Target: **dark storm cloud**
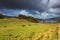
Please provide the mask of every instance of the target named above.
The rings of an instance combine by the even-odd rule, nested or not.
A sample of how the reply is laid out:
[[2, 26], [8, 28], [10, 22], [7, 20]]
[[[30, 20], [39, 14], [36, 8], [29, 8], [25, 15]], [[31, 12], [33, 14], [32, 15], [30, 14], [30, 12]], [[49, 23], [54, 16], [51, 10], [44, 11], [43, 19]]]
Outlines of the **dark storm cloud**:
[[15, 8], [22, 9], [30, 9], [43, 10], [44, 9], [44, 5], [41, 4], [41, 0], [0, 0], [0, 7], [10, 8], [15, 9]]
[[[48, 3], [47, 1], [48, 1], [48, 0], [0, 0], [0, 9], [1, 7], [5, 7], [6, 8], [16, 9], [17, 8], [17, 9], [34, 9], [34, 10], [45, 10], [45, 6], [48, 6], [44, 4]], [[49, 0], [49, 4], [48, 4], [50, 7], [53, 7], [53, 8], [60, 8], [60, 0]]]
[[0, 0], [0, 7], [11, 8], [18, 8], [17, 4], [15, 3], [13, 2], [15, 1], [9, 0]]

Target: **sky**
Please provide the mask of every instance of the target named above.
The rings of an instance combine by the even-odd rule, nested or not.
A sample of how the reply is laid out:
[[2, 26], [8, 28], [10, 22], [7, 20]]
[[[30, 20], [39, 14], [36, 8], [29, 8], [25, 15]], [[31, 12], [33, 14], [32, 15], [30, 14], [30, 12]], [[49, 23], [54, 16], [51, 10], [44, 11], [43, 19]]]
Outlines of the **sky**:
[[22, 14], [28, 16], [32, 16], [36, 18], [42, 19], [46, 19], [51, 18], [60, 17], [60, 0], [0, 0], [0, 13], [5, 14], [3, 15], [14, 16], [19, 16], [17, 15]]

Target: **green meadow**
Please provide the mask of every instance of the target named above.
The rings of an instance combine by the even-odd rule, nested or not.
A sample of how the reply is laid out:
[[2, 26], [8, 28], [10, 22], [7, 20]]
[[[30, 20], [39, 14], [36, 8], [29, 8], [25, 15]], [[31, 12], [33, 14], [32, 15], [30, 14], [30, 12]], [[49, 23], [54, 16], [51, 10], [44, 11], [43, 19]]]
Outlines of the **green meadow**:
[[9, 19], [0, 19], [0, 40], [58, 40], [58, 35], [57, 24], [55, 23], [36, 23], [30, 22], [26, 20], [21, 19], [17, 19], [11, 18], [12, 19], [7, 18]]

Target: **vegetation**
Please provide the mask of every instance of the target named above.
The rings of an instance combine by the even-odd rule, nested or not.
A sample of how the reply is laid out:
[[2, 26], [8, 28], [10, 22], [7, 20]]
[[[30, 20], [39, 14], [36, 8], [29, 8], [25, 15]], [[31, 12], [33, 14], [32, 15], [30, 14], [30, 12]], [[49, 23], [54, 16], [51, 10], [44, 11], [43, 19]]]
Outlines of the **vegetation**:
[[23, 19], [28, 20], [28, 21], [37, 23], [38, 22], [36, 18], [35, 20], [35, 18], [31, 16], [19, 15], [18, 16], [19, 19]]
[[57, 40], [58, 36], [58, 33], [57, 24], [53, 24], [52, 22], [52, 24], [42, 23], [34, 23], [23, 19], [19, 19], [11, 18], [9, 19], [1, 19], [0, 22], [0, 40]]
[[21, 19], [25, 19], [28, 18], [24, 15], [18, 15], [18, 18]]
[[0, 13], [0, 19], [4, 19], [4, 15]]

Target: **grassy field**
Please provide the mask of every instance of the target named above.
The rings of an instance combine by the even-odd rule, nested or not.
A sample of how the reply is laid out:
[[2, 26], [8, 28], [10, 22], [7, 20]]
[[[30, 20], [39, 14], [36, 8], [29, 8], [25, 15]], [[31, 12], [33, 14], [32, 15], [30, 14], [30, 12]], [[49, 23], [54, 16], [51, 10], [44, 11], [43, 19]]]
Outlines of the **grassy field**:
[[20, 19], [22, 20], [16, 19], [0, 19], [0, 40], [58, 40], [58, 35], [57, 24], [53, 24], [52, 22], [52, 24], [46, 23], [33, 23], [26, 20]]

